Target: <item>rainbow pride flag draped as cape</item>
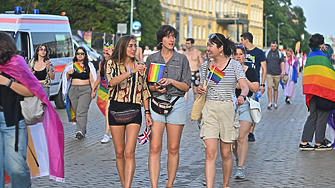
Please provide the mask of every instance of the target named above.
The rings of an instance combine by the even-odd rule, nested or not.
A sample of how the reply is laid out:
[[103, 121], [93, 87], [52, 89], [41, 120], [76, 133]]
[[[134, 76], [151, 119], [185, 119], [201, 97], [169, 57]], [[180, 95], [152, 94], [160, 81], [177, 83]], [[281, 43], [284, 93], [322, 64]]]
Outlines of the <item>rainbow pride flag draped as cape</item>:
[[149, 70], [148, 77], [148, 82], [157, 82], [161, 79], [162, 79], [165, 66], [164, 64], [151, 63]]
[[213, 65], [212, 66], [208, 75], [207, 79], [211, 79], [213, 81], [217, 84], [219, 83], [221, 79], [225, 76], [225, 73], [220, 70]]
[[306, 96], [306, 103], [309, 108], [309, 102], [314, 95], [333, 101], [335, 101], [335, 72], [334, 68], [331, 63], [328, 59], [326, 55], [319, 50], [317, 51], [311, 51], [307, 59], [303, 74], [303, 92]]
[[99, 84], [98, 91], [97, 104], [102, 113], [105, 115], [105, 110], [108, 99], [108, 92], [109, 90], [107, 88], [107, 80], [103, 77], [101, 77], [100, 86]]
[[[23, 57], [18, 55], [12, 57], [11, 60], [4, 65], [0, 65], [0, 70], [9, 75], [26, 87], [46, 104], [46, 108], [43, 123], [39, 123], [28, 127], [29, 138], [27, 152], [27, 163], [31, 171], [31, 177], [37, 177], [46, 175], [50, 175], [50, 179], [55, 179], [53, 180], [64, 182], [64, 132], [62, 123], [56, 111], [50, 102], [37, 78], [32, 74], [28, 67], [28, 66]], [[6, 183], [10, 182], [7, 175], [6, 177]]]

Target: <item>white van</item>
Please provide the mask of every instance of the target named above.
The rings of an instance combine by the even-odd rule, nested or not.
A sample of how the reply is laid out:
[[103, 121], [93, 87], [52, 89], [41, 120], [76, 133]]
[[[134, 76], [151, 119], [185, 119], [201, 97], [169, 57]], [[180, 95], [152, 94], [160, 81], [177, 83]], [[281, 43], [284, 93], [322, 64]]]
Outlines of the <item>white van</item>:
[[64, 97], [62, 94], [62, 84], [60, 76], [65, 66], [70, 62], [71, 62], [74, 56], [74, 50], [71, 30], [68, 18], [66, 16], [62, 16], [39, 14], [0, 14], [0, 32], [5, 32], [11, 35], [15, 40], [18, 50], [23, 53], [27, 61], [33, 58], [35, 48], [40, 44], [46, 44], [50, 50], [49, 57], [55, 68], [55, 79], [52, 81], [50, 91], [50, 100], [54, 100], [57, 108], [66, 108]]

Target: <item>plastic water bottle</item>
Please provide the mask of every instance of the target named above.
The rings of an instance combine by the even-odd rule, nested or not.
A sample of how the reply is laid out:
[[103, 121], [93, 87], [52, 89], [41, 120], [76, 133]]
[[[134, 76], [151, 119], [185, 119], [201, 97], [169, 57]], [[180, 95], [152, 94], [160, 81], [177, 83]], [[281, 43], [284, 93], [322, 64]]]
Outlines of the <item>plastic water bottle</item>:
[[260, 89], [256, 94], [256, 99], [259, 99], [261, 97], [262, 93], [262, 91]]

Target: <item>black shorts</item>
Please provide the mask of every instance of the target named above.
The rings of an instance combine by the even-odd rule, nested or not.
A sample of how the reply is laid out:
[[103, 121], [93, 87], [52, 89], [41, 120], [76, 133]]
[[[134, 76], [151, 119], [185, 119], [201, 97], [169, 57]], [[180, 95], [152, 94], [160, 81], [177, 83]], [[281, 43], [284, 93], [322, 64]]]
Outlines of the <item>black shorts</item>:
[[126, 103], [114, 101], [110, 101], [110, 105], [108, 111], [108, 117], [109, 125], [112, 126], [126, 125], [134, 123], [137, 124], [141, 125], [142, 121], [141, 105], [132, 103]]

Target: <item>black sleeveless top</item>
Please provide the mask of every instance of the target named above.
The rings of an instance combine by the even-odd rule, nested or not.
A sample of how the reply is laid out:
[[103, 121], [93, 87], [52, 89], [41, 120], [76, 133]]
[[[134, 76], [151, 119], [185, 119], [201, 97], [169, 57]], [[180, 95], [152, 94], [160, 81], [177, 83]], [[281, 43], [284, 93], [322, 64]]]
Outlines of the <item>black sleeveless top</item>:
[[36, 69], [34, 74], [36, 78], [40, 81], [44, 81], [46, 79], [47, 73], [47, 69], [46, 68], [40, 71], [36, 71]]

